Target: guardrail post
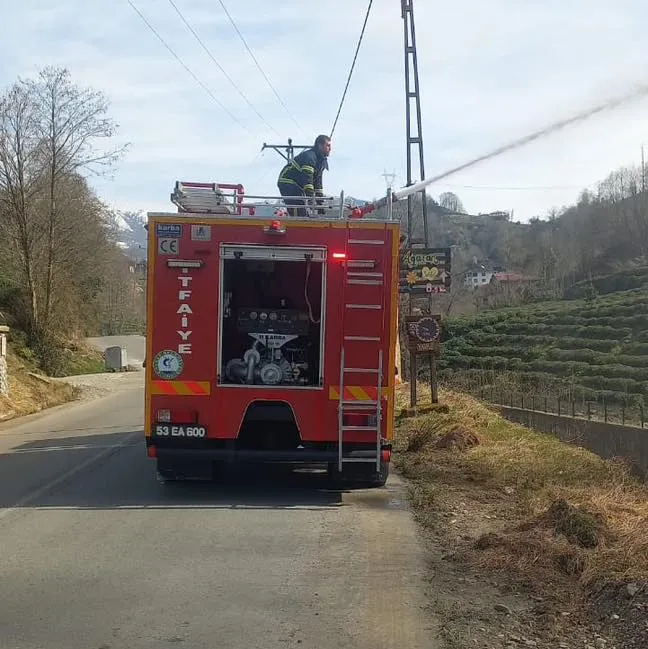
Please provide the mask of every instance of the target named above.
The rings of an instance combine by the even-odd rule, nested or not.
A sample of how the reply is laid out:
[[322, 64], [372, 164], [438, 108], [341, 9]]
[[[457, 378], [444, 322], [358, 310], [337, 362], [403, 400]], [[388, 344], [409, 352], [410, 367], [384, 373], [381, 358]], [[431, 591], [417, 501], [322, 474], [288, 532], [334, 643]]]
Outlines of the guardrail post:
[[4, 325], [0, 327], [0, 395], [7, 396], [9, 392], [8, 377], [8, 371], [6, 359], [7, 349], [7, 337], [6, 335], [9, 331], [9, 327]]

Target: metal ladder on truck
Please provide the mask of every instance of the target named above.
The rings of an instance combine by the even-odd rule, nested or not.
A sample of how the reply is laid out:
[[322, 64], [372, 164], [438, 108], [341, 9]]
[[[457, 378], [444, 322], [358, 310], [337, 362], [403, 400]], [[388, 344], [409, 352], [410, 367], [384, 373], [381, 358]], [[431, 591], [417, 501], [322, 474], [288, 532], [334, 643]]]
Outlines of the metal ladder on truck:
[[[344, 463], [376, 464], [376, 473], [380, 472], [382, 455], [383, 405], [383, 379], [385, 375], [382, 342], [385, 331], [385, 325], [389, 320], [386, 314], [385, 287], [387, 281], [388, 257], [391, 246], [386, 239], [387, 228], [377, 229], [353, 228], [347, 223], [343, 289], [342, 294], [342, 347], [340, 361], [340, 373], [338, 415], [338, 471], [342, 472]], [[375, 435], [375, 451], [350, 457], [344, 453], [348, 435], [352, 431], [372, 431]], [[375, 424], [365, 425], [351, 425], [345, 423], [345, 415], [359, 413], [373, 417]], [[347, 388], [357, 389], [358, 378], [373, 390], [368, 396], [366, 390], [360, 389], [361, 398], [350, 399]], [[360, 363], [359, 358], [368, 359]]]

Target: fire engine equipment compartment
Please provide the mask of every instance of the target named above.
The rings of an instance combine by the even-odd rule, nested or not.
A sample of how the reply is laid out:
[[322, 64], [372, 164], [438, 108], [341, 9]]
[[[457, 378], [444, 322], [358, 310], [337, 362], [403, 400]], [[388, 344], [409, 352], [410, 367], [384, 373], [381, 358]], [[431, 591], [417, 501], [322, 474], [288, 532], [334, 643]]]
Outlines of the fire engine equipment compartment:
[[223, 385], [308, 388], [319, 387], [323, 384], [322, 360], [324, 319], [325, 273], [325, 251], [320, 249], [296, 248], [282, 249], [251, 246], [226, 246], [221, 253], [221, 292], [220, 370], [219, 383]]

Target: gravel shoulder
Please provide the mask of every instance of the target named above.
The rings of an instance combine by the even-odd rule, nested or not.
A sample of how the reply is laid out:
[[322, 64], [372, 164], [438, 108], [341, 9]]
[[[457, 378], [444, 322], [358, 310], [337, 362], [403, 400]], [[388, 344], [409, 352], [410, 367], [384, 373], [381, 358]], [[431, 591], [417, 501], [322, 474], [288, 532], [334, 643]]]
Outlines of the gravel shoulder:
[[77, 400], [85, 401], [103, 397], [117, 391], [133, 389], [144, 386], [144, 372], [138, 371], [131, 371], [133, 372], [90, 374], [66, 377], [54, 380], [74, 386], [77, 390]]

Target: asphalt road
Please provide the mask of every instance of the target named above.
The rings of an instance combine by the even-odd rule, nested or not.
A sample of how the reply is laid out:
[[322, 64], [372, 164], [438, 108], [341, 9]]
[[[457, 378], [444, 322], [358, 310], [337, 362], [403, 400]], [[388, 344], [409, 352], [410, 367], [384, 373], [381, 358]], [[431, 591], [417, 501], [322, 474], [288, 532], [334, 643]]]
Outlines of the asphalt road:
[[248, 473], [221, 484], [163, 485], [156, 480], [153, 462], [146, 457], [142, 439], [143, 372], [133, 373], [110, 396], [60, 408], [0, 426], [0, 646], [4, 649], [129, 649], [175, 647], [198, 649], [302, 648], [401, 649], [433, 648], [434, 615], [426, 608], [424, 555], [406, 504], [404, 485], [393, 476], [385, 489], [342, 492], [328, 490], [324, 475], [281, 472]]

